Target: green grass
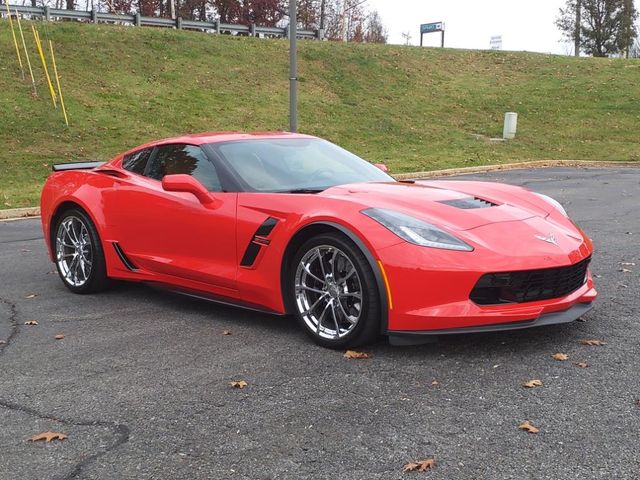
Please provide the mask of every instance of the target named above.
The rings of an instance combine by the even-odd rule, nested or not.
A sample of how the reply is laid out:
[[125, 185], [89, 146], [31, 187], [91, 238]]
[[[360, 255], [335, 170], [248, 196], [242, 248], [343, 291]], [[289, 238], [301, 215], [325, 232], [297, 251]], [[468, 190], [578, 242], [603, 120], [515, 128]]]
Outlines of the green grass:
[[[541, 159], [639, 160], [638, 129], [640, 122], [640, 60], [579, 59], [538, 54], [349, 44], [305, 41], [300, 43], [299, 130], [327, 138], [370, 160], [388, 163], [394, 173]], [[21, 81], [7, 21], [0, 21], [0, 43], [3, 53], [0, 68], [0, 208], [37, 205], [40, 187], [50, 170], [50, 163], [90, 159], [103, 160], [146, 141], [187, 132], [218, 130], [280, 130], [288, 127], [288, 43], [283, 40], [263, 40], [159, 29], [80, 24], [74, 22], [39, 24], [42, 39], [53, 39], [71, 126], [65, 128], [60, 111], [52, 108], [41, 67], [31, 49], [39, 96], [32, 96], [29, 81]], [[501, 136], [503, 115], [507, 110], [520, 113], [517, 139], [496, 145], [487, 138]]]

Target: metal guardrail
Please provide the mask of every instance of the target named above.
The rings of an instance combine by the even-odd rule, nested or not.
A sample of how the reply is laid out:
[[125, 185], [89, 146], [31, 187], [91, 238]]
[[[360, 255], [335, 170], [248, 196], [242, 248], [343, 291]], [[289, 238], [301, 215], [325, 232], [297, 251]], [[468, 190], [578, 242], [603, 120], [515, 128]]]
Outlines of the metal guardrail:
[[[48, 6], [38, 7], [15, 5], [9, 5], [11, 12], [41, 18], [46, 21], [52, 21], [64, 19], [83, 21], [95, 23], [109, 23], [130, 24], [136, 26], [148, 26], [206, 31], [229, 34], [237, 34], [253, 36], [288, 37], [288, 27], [283, 28], [275, 27], [263, 27], [255, 25], [243, 25], [222, 23], [218, 21], [209, 22], [203, 21], [186, 20], [179, 17], [175, 19], [142, 16], [138, 13], [132, 14], [119, 14], [100, 12], [96, 10], [88, 11], [57, 9]], [[321, 30], [298, 30], [297, 34], [298, 38], [318, 39], [323, 41], [325, 33]], [[5, 8], [0, 8], [0, 16], [7, 16]]]

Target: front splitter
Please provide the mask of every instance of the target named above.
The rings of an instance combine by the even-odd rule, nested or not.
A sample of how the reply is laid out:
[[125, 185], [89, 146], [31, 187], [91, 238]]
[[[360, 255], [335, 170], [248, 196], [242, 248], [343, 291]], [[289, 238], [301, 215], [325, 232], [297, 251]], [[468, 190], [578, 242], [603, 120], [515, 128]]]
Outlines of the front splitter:
[[497, 332], [504, 331], [517, 330], [550, 325], [569, 323], [579, 318], [593, 308], [593, 302], [587, 303], [579, 303], [564, 311], [550, 313], [541, 315], [534, 319], [522, 321], [476, 326], [451, 329], [444, 329], [417, 331], [391, 331], [387, 333], [390, 345], [401, 346], [418, 345], [428, 343], [433, 343], [436, 337], [442, 335]]

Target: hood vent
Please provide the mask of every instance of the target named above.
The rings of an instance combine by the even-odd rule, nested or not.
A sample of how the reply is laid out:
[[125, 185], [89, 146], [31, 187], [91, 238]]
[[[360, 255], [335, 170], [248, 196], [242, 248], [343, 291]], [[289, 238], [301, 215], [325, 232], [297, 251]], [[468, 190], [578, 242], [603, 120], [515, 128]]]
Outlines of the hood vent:
[[439, 203], [445, 204], [456, 208], [463, 209], [472, 209], [493, 207], [498, 205], [489, 201], [476, 197], [468, 197], [466, 198], [447, 200], [440, 201]]

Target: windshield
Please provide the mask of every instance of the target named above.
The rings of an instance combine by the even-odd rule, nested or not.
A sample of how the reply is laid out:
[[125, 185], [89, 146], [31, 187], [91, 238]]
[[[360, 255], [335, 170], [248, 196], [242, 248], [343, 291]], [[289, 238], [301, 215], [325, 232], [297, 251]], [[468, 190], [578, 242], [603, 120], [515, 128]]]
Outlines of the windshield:
[[228, 167], [248, 191], [273, 192], [314, 193], [333, 186], [350, 183], [395, 181], [391, 177], [363, 159], [325, 140], [300, 138], [287, 138], [283, 139], [257, 139], [217, 143], [209, 145], [218, 152]]

